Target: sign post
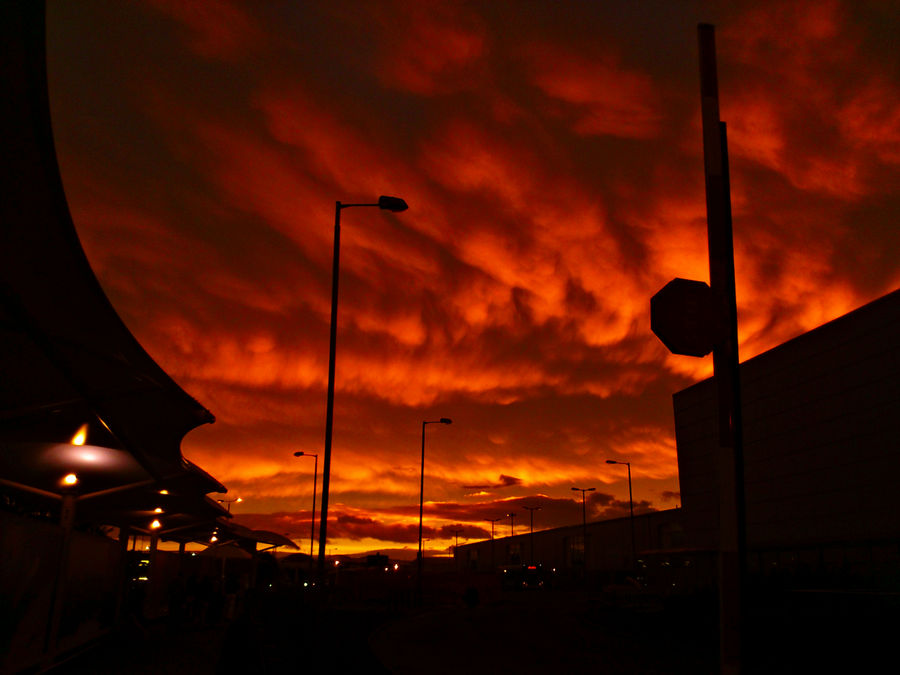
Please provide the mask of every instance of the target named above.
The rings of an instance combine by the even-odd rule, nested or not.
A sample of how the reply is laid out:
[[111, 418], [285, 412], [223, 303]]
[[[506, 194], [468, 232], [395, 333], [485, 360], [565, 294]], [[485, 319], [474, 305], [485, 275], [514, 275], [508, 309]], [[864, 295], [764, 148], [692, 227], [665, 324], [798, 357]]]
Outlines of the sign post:
[[745, 610], [746, 566], [746, 537], [743, 452], [733, 240], [726, 125], [720, 121], [713, 25], [699, 24], [698, 29], [702, 121], [708, 232], [710, 283], [680, 279], [672, 280], [651, 299], [651, 328], [672, 353], [701, 357], [712, 351], [717, 394], [719, 493], [719, 563], [720, 667], [722, 673], [740, 673]]

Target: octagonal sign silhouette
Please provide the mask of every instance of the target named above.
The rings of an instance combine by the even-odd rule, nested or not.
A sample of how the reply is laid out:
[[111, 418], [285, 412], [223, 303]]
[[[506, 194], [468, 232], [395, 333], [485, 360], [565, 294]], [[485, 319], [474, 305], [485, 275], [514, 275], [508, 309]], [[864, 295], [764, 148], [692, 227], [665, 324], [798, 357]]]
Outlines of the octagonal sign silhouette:
[[718, 335], [715, 306], [712, 290], [706, 282], [676, 278], [667, 284], [651, 298], [651, 330], [672, 353], [703, 358], [712, 351], [718, 340]]

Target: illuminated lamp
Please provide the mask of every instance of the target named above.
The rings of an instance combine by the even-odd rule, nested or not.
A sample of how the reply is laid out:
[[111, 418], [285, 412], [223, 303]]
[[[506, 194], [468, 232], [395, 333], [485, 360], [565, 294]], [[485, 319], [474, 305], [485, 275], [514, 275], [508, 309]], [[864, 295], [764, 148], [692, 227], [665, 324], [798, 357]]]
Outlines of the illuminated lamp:
[[211, 536], [210, 541], [211, 543], [215, 543], [218, 539], [216, 535], [215, 534]]
[[62, 483], [67, 486], [75, 486], [78, 482], [78, 476], [74, 473], [69, 473], [62, 478]]
[[154, 509], [154, 513], [160, 514], [163, 513], [163, 509], [160, 507], [158, 507]]
[[161, 523], [159, 520], [155, 519], [150, 523], [150, 529], [158, 529], [161, 527]]
[[83, 424], [74, 435], [71, 440], [71, 444], [81, 446], [85, 444], [87, 438], [88, 424]]
[[158, 490], [160, 495], [168, 495], [169, 493], [169, 491], [165, 489]]

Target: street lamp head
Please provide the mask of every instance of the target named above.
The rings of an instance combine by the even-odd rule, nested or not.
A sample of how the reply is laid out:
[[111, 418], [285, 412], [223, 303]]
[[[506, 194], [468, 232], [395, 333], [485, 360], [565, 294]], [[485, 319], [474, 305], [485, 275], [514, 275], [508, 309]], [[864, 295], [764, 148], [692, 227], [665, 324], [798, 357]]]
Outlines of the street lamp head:
[[572, 487], [571, 490], [574, 491], [580, 491], [580, 489], [576, 487]]
[[592, 488], [587, 488], [587, 491], [595, 491], [596, 488], [594, 487], [590, 487]]
[[401, 198], [389, 196], [380, 196], [378, 200], [378, 207], [384, 210], [388, 210], [394, 212], [401, 212], [408, 209], [407, 203]]
[[614, 460], [609, 460], [609, 459], [605, 461], [607, 462], [605, 463], [610, 464], [617, 464], [620, 463]]
[[448, 418], [440, 418], [439, 422], [443, 424], [452, 424], [452, 420]]
[[293, 453], [293, 455], [296, 457], [304, 456], [305, 453], [302, 451], [298, 451]]

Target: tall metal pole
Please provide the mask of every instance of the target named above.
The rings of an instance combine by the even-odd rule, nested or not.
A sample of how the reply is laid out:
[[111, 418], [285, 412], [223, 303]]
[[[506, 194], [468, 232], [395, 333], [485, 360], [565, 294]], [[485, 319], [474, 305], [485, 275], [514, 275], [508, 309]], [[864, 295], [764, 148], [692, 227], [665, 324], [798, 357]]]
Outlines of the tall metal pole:
[[422, 425], [421, 452], [420, 487], [419, 521], [418, 534], [417, 572], [420, 595], [422, 590], [423, 560], [423, 543], [422, 539], [423, 533], [423, 515], [424, 493], [424, 469], [425, 447], [425, 431], [427, 422], [423, 420]]
[[726, 129], [719, 117], [719, 109], [714, 26], [700, 23], [698, 31], [701, 89], [701, 102], [708, 230], [710, 286], [727, 331], [726, 336], [713, 350], [714, 376], [718, 389], [720, 514], [719, 569], [720, 601], [720, 665], [722, 673], [740, 673], [742, 660], [742, 634], [745, 624], [746, 544], [744, 478], [737, 322], [732, 223]]
[[312, 501], [311, 529], [310, 552], [310, 565], [312, 566], [313, 547], [314, 543], [315, 522], [316, 500], [317, 474], [318, 455], [314, 453], [314, 487]]
[[534, 563], [534, 534], [533, 523], [534, 511], [541, 510], [542, 507], [539, 506], [535, 507], [524, 506], [524, 508], [528, 510], [530, 514], [530, 559], [531, 563]]
[[632, 490], [631, 471], [630, 462], [625, 462], [628, 473], [629, 497], [630, 516], [631, 536], [631, 543], [633, 567], [636, 573], [637, 567], [636, 549], [635, 538], [635, 528], [633, 502]]
[[587, 544], [586, 515], [586, 492], [595, 490], [596, 488], [592, 487], [588, 488], [571, 487], [572, 491], [579, 491], [582, 493], [583, 509], [583, 564], [585, 571], [587, 566]]
[[318, 565], [318, 577], [323, 581], [325, 577], [325, 556], [327, 537], [327, 520], [332, 442], [334, 397], [338, 295], [340, 238], [340, 219], [342, 204], [337, 200], [335, 208], [331, 317], [327, 400], [326, 415], [326, 428], [323, 463], [323, 487], [319, 534]]
[[501, 518], [489, 519], [491, 523], [491, 569], [493, 570], [495, 567], [495, 555], [494, 532], [494, 524], [502, 519]]

